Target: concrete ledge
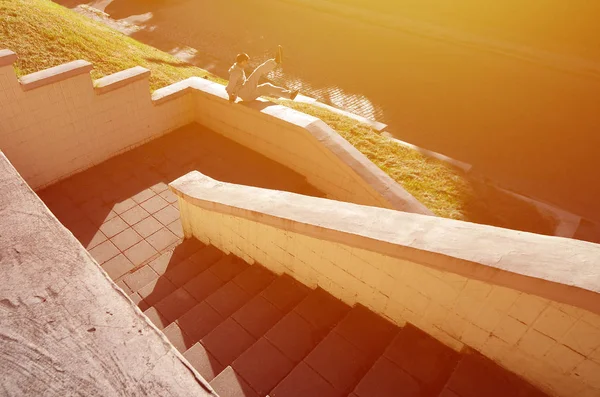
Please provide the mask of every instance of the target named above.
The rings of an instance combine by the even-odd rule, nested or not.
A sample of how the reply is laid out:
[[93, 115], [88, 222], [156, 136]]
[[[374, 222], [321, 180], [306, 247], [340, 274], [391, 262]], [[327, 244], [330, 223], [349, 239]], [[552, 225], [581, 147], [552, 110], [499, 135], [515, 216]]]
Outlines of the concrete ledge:
[[329, 127], [322, 120], [318, 120], [305, 127], [321, 144], [354, 170], [361, 178], [390, 203], [392, 208], [396, 210], [434, 216], [433, 212], [411, 195], [395, 181], [367, 158], [357, 149]]
[[0, 49], [0, 67], [4, 66], [11, 65], [17, 60], [17, 54], [10, 50], [6, 49], [2, 49], [1, 51]]
[[150, 76], [151, 72], [150, 70], [139, 66], [138, 66], [115, 73], [95, 80], [94, 85], [94, 89], [97, 94], [104, 94], [123, 87], [140, 80], [146, 79]]
[[355, 120], [361, 123], [368, 125], [378, 131], [382, 131], [387, 128], [387, 124], [372, 120], [366, 118], [358, 115], [320, 102], [313, 98], [302, 95], [298, 95], [295, 101], [309, 104], [326, 109], [330, 111], [347, 117]]
[[40, 71], [21, 77], [20, 83], [24, 91], [30, 90], [54, 83], [65, 80], [72, 77], [83, 74], [88, 73], [93, 69], [93, 65], [89, 62], [82, 60], [77, 60], [65, 64]]
[[126, 395], [200, 397], [216, 396], [208, 384], [142, 313], [121, 289], [116, 286], [69, 231], [56, 219], [0, 152], [0, 268], [0, 373], [0, 388], [2, 395], [63, 397], [69, 395], [98, 395], [114, 397]]
[[189, 81], [187, 79], [180, 82], [172, 84], [168, 86], [155, 90], [152, 94], [151, 98], [154, 105], [159, 105], [166, 102], [170, 101], [192, 92], [192, 89]]
[[179, 178], [170, 184], [171, 189], [186, 202], [207, 210], [235, 216], [277, 228], [406, 260], [473, 279], [495, 284], [575, 306], [600, 314], [600, 271], [598, 267], [600, 245], [574, 240], [540, 235], [463, 222], [329, 200], [282, 192], [218, 182], [196, 171]]

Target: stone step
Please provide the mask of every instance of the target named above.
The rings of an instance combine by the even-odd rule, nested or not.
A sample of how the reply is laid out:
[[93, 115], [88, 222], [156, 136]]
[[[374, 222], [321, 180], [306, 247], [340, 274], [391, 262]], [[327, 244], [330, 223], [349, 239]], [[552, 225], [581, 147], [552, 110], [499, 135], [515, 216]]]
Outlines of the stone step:
[[[370, 369], [399, 331], [398, 327], [362, 306], [356, 305], [303, 360], [303, 365], [298, 366], [271, 392], [270, 396], [289, 395], [302, 384], [301, 390], [308, 395], [333, 395], [346, 396], [351, 392]], [[306, 385], [313, 385], [312, 388]]]
[[236, 284], [248, 294], [254, 295], [248, 302], [203, 336], [194, 346], [183, 354], [206, 380], [210, 381], [237, 358], [244, 351], [263, 335], [265, 331], [280, 320], [282, 316], [304, 298], [308, 292], [308, 288], [285, 275], [274, 278], [273, 274], [259, 265], [254, 265], [233, 280]]
[[451, 375], [440, 395], [444, 397], [477, 397], [481, 396], [492, 397], [514, 396], [517, 397], [548, 397], [548, 395], [539, 390], [519, 376], [503, 368], [488, 358], [477, 352], [468, 349], [463, 354], [456, 368]]
[[460, 354], [419, 329], [407, 323], [385, 350], [383, 354], [363, 378], [354, 390], [355, 395], [359, 397], [387, 397], [396, 396], [400, 393], [408, 397], [415, 396], [437, 396], [456, 367], [460, 358]]
[[348, 307], [321, 289], [314, 290], [307, 295], [309, 289], [294, 281], [284, 281], [290, 284], [295, 283], [296, 292], [291, 288], [283, 288], [284, 282], [277, 288], [266, 289], [261, 296], [269, 300], [281, 310], [289, 312], [263, 335], [257, 338], [255, 342], [218, 375], [211, 383], [220, 396], [264, 396], [284, 378], [304, 356], [310, 352], [329, 331], [347, 313]]

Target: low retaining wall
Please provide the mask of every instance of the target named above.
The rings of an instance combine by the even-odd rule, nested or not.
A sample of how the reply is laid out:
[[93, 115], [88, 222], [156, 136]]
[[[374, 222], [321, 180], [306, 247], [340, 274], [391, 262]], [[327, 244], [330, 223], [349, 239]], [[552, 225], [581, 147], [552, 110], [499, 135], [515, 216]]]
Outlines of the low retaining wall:
[[171, 183], [171, 189], [177, 194], [185, 233], [243, 258], [250, 263], [259, 262], [277, 273], [287, 273], [311, 287], [320, 286], [349, 304], [360, 303], [401, 325], [409, 321], [457, 350], [467, 344], [555, 396], [591, 396], [600, 394], [600, 246], [579, 241], [538, 235], [438, 218], [218, 182], [195, 171]]
[[309, 182], [333, 199], [431, 215], [430, 211], [321, 120], [279, 105], [264, 101], [232, 105], [228, 103], [224, 86], [200, 78], [191, 78], [157, 90], [150, 97], [148, 81], [149, 70], [137, 67], [113, 74], [92, 82], [89, 75], [92, 65], [85, 61], [76, 61], [38, 72], [17, 79], [12, 65], [17, 56], [9, 50], [0, 50], [0, 147], [33, 188], [39, 189], [184, 125], [196, 121], [304, 175]]
[[0, 390], [3, 396], [115, 396], [133, 395], [148, 396], [217, 397], [208, 384], [141, 312], [122, 290], [118, 288], [75, 238], [50, 212], [0, 152], [0, 284]]
[[193, 100], [190, 94], [171, 101], [154, 104], [149, 95], [149, 70], [137, 67], [92, 81], [89, 74], [93, 66], [85, 61], [76, 61], [38, 72], [17, 79], [12, 64], [17, 59], [14, 53], [5, 50], [0, 52], [0, 147], [32, 188], [38, 189], [78, 172], [193, 121]]

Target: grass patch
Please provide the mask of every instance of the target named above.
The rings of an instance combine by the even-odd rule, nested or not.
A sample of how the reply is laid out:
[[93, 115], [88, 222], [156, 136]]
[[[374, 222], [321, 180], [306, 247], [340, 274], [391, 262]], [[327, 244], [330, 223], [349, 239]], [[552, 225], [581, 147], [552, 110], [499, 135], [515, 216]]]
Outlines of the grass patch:
[[[18, 75], [23, 75], [79, 59], [88, 60], [95, 65], [91, 75], [94, 79], [139, 65], [151, 69], [150, 86], [153, 90], [192, 76], [200, 76], [221, 83], [225, 81], [200, 68], [191, 65], [153, 47], [141, 43], [97, 22], [47, 0], [5, 0], [0, 3], [0, 48], [8, 48], [16, 52], [19, 58], [15, 65]], [[276, 101], [284, 105], [320, 118], [346, 139], [438, 216], [548, 234], [554, 229], [553, 221], [541, 214], [532, 206], [481, 183], [472, 180], [460, 170], [438, 160], [425, 157], [418, 152], [402, 146], [380, 135], [376, 130], [352, 119], [313, 105], [288, 101]]]

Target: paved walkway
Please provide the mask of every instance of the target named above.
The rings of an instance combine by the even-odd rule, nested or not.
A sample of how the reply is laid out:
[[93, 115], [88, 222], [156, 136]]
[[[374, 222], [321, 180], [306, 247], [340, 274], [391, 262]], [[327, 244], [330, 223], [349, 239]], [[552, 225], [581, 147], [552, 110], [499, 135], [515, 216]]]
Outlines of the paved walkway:
[[304, 177], [262, 156], [196, 124], [192, 124], [116, 157], [38, 192], [41, 198], [55, 215], [75, 236], [114, 280], [118, 281], [125, 274], [155, 258], [161, 253], [180, 244], [183, 237], [176, 196], [168, 190], [168, 183], [194, 169], [219, 180], [322, 197], [320, 192], [305, 182]]

